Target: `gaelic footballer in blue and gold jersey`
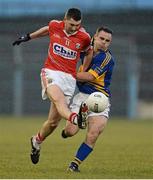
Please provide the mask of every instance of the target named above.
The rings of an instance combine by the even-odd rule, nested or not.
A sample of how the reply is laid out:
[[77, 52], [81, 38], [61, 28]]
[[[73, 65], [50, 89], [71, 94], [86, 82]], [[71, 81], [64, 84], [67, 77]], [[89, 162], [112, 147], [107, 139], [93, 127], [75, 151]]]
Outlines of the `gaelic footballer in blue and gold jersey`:
[[[111, 39], [107, 33], [106, 31], [106, 33], [108, 37], [105, 37], [104, 39], [103, 35], [105, 32], [105, 31], [101, 31], [103, 27], [98, 29], [94, 37], [94, 43], [95, 45], [93, 47], [93, 57], [91, 63], [87, 69], [86, 67], [86, 75], [83, 71], [83, 67], [84, 65], [80, 67], [80, 71], [77, 76], [78, 80], [80, 80], [77, 84], [80, 92], [90, 94], [97, 91], [104, 93], [106, 96], [110, 97], [111, 93], [110, 92], [110, 88], [109, 88], [111, 81], [113, 69], [115, 62], [114, 63], [114, 58], [108, 48], [109, 44], [110, 46]], [[83, 77], [83, 82], [81, 82]], [[108, 31], [110, 30], [105, 29]]]
[[[93, 50], [89, 54], [84, 57], [84, 61], [82, 66], [77, 74], [78, 85], [79, 91], [73, 98], [72, 103], [70, 107], [74, 112], [78, 112], [81, 103], [86, 101], [90, 94], [94, 92], [100, 92], [104, 93], [108, 97], [110, 97], [110, 91], [109, 87], [111, 82], [112, 74], [114, 66], [114, 59], [111, 53], [108, 49], [111, 43], [112, 39], [112, 31], [105, 27], [100, 27], [95, 34], [93, 40], [94, 38]], [[91, 111], [88, 112], [87, 121], [87, 125], [88, 125], [86, 137], [78, 149], [74, 158], [71, 162], [68, 169], [71, 171], [79, 172], [79, 166], [89, 155], [93, 150], [97, 140], [99, 136], [103, 131], [106, 125], [109, 118], [110, 108], [110, 103], [105, 110], [99, 113], [95, 113]], [[74, 135], [78, 132], [78, 128], [72, 124], [68, 123], [62, 133], [62, 137], [66, 138]], [[91, 62], [87, 61], [86, 56], [92, 56]], [[87, 110], [85, 108], [84, 112]]]

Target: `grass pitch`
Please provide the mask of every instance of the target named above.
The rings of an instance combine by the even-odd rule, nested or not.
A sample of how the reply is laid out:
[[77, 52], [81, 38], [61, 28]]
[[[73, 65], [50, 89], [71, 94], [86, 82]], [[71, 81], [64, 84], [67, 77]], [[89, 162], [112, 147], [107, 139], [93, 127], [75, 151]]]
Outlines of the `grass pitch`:
[[60, 135], [61, 131], [64, 126], [64, 119], [60, 124], [53, 134], [46, 139], [42, 146], [41, 152], [40, 161], [37, 165], [33, 165], [30, 160], [30, 137], [38, 131], [45, 119], [44, 117], [37, 117], [32, 117], [15, 118], [1, 117], [0, 120], [0, 178], [3, 179], [65, 179], [113, 179], [113, 178], [130, 179], [134, 178], [141, 179], [153, 178], [153, 121], [149, 120], [137, 120], [133, 121], [121, 119], [120, 120], [114, 119], [109, 120], [108, 124], [103, 134], [98, 140], [94, 150], [86, 160], [80, 165], [81, 173], [71, 173], [66, 171], [69, 163], [73, 158], [77, 149], [84, 139], [86, 130], [82, 130], [74, 137], [67, 139], [62, 139]]

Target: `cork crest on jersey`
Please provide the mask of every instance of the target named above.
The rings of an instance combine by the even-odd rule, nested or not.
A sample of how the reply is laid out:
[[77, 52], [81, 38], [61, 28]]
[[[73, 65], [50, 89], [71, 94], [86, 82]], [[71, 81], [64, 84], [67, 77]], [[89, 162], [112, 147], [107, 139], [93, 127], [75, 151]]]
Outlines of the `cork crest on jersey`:
[[77, 51], [75, 51], [64, 46], [58, 43], [53, 43], [53, 53], [67, 59], [71, 60], [75, 60], [77, 56]]

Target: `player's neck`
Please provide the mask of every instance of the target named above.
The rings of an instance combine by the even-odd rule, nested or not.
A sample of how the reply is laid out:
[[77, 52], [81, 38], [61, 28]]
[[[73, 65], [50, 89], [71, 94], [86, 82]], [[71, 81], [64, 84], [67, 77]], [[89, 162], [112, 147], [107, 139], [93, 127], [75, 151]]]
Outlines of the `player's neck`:
[[93, 56], [95, 56], [101, 51], [97, 50], [94, 50], [93, 52]]
[[101, 50], [100, 48], [95, 45], [94, 48], [94, 55], [98, 54]]

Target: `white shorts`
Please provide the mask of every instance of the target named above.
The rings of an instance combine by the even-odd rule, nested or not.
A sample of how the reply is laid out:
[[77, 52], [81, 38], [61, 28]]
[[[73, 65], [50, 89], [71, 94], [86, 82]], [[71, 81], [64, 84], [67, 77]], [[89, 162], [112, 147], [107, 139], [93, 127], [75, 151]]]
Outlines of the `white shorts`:
[[[71, 111], [74, 112], [78, 113], [79, 111], [80, 106], [82, 102], [85, 102], [89, 95], [90, 94], [86, 94], [84, 93], [80, 92], [78, 93], [73, 97], [72, 104], [70, 106]], [[109, 118], [110, 107], [110, 105], [111, 107], [110, 102], [108, 106], [103, 112], [100, 113], [96, 113], [89, 111], [88, 117], [95, 116], [106, 116], [104, 117]]]
[[69, 103], [69, 102], [71, 98], [74, 94], [75, 89], [76, 85], [76, 79], [70, 74], [64, 72], [52, 70], [45, 68], [44, 67], [41, 71], [41, 75], [40, 73], [41, 78], [42, 92], [42, 99], [44, 100], [48, 98], [47, 93], [46, 95], [46, 90], [50, 85], [54, 85], [53, 84], [58, 86], [63, 92], [66, 98], [68, 103]]

